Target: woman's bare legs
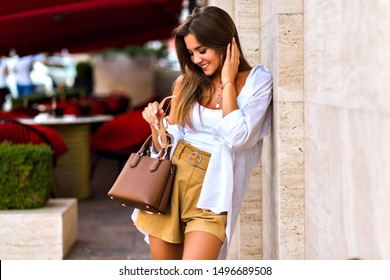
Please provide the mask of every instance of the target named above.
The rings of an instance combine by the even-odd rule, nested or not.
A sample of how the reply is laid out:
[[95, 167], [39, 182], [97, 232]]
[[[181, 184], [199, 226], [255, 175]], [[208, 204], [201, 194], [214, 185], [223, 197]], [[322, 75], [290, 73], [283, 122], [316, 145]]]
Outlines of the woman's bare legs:
[[221, 247], [223, 243], [219, 238], [212, 234], [207, 232], [197, 231], [194, 231], [186, 233], [185, 238], [184, 247], [183, 260], [217, 260]]
[[149, 236], [150, 251], [152, 259], [155, 260], [181, 260], [183, 255], [183, 244], [179, 244], [169, 243], [158, 238], [151, 236]]
[[212, 234], [206, 232], [198, 231], [194, 231], [186, 234], [185, 239], [184, 245], [180, 244], [169, 243], [153, 236], [149, 236], [150, 249], [152, 260], [179, 260], [181, 259], [186, 260], [217, 260], [221, 247], [223, 243], [219, 238]]

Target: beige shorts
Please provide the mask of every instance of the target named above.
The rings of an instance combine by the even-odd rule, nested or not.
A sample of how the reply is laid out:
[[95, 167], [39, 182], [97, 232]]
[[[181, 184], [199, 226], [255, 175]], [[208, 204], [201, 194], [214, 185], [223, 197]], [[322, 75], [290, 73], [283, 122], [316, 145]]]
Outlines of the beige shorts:
[[158, 238], [170, 243], [183, 243], [185, 234], [192, 231], [201, 231], [210, 233], [216, 236], [224, 243], [227, 218], [226, 213], [216, 214], [208, 210], [200, 209], [196, 207], [210, 156], [210, 154], [200, 150], [180, 140], [171, 160], [178, 165], [175, 180], [172, 192], [171, 202], [167, 213], [162, 215], [156, 214], [150, 214], [144, 211], [140, 211], [134, 225], [150, 235]]

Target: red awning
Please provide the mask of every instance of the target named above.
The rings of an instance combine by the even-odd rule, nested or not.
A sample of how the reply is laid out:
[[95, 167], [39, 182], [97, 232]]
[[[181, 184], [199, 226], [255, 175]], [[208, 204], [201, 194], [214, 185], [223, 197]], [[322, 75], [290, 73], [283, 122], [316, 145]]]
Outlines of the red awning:
[[130, 45], [139, 45], [151, 40], [167, 39], [171, 37], [172, 29], [177, 25], [180, 12], [182, 0], [26, 0], [0, 0], [0, 54], [8, 54], [11, 49], [15, 49], [19, 55], [58, 51], [66, 47], [72, 53], [92, 51], [107, 48], [118, 48]]

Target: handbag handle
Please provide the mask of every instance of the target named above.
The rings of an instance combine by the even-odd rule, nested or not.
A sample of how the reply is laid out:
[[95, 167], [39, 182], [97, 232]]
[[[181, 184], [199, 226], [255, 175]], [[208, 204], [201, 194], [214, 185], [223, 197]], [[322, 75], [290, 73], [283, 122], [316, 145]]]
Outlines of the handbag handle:
[[[131, 160], [129, 164], [131, 168], [132, 168], [136, 167], [139, 163], [142, 157], [146, 152], [147, 151], [149, 146], [151, 143], [152, 139], [152, 135], [150, 135], [145, 141], [138, 152], [137, 152], [135, 157]], [[159, 152], [154, 164], [150, 166], [150, 171], [153, 172], [157, 170], [162, 160], [164, 159], [163, 156], [165, 152], [165, 148], [162, 148], [160, 152]], [[167, 153], [168, 155], [170, 151], [168, 149]], [[167, 148], [170, 149], [170, 148], [171, 147]]]
[[[158, 129], [158, 141], [160, 145], [163, 149], [168, 148], [173, 146], [173, 141], [172, 137], [168, 134], [166, 133], [166, 129], [163, 122], [163, 118], [161, 118], [160, 121]], [[159, 109], [163, 108], [164, 105], [167, 100], [170, 99], [174, 98], [176, 96], [171, 95], [164, 98], [160, 103], [158, 107]], [[170, 104], [170, 102], [167, 107], [167, 109], [169, 108]]]
[[[172, 137], [168, 134], [166, 133], [166, 129], [163, 123], [162, 119], [160, 119], [160, 124], [158, 130], [158, 139], [159, 143], [162, 148], [158, 154], [158, 159], [162, 159], [163, 155], [165, 154], [165, 150], [167, 149], [167, 153], [168, 155], [170, 151], [170, 147], [174, 146], [173, 145], [173, 141]], [[137, 153], [138, 157], [144, 154], [150, 145], [152, 140], [152, 135], [150, 135], [145, 141]], [[165, 102], [169, 99], [174, 98], [173, 94], [172, 96], [165, 97], [160, 103], [158, 107], [160, 109], [164, 106]], [[170, 104], [170, 102], [168, 106], [169, 108]]]

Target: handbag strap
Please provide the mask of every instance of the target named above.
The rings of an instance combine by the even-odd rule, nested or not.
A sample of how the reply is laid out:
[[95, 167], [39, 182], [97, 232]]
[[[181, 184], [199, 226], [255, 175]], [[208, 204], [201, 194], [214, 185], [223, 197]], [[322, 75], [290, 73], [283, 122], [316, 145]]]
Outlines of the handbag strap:
[[[167, 154], [169, 154], [170, 150], [170, 149], [173, 145], [173, 141], [172, 137], [168, 134], [166, 133], [166, 129], [165, 127], [162, 119], [160, 119], [160, 122], [158, 130], [158, 139], [159, 143], [162, 148], [158, 155], [158, 159], [162, 159], [167, 150]], [[150, 135], [145, 141], [137, 153], [138, 157], [144, 154], [148, 149], [151, 144], [152, 140], [152, 135]], [[174, 98], [174, 96], [168, 96], [163, 99], [160, 103], [158, 108], [160, 109], [163, 108], [164, 104], [165, 104], [166, 100]], [[170, 103], [169, 102], [167, 109], [168, 107], [169, 109]]]
[[[172, 137], [168, 134], [166, 133], [166, 129], [164, 124], [163, 122], [163, 118], [161, 118], [160, 121], [158, 131], [158, 139], [160, 146], [164, 149], [168, 148], [173, 146], [173, 141]], [[167, 100], [170, 99], [174, 98], [174, 96], [172, 95], [164, 98], [160, 103], [158, 107], [159, 109], [163, 108], [164, 105]], [[171, 102], [170, 102], [167, 107], [167, 110], [169, 107]]]

